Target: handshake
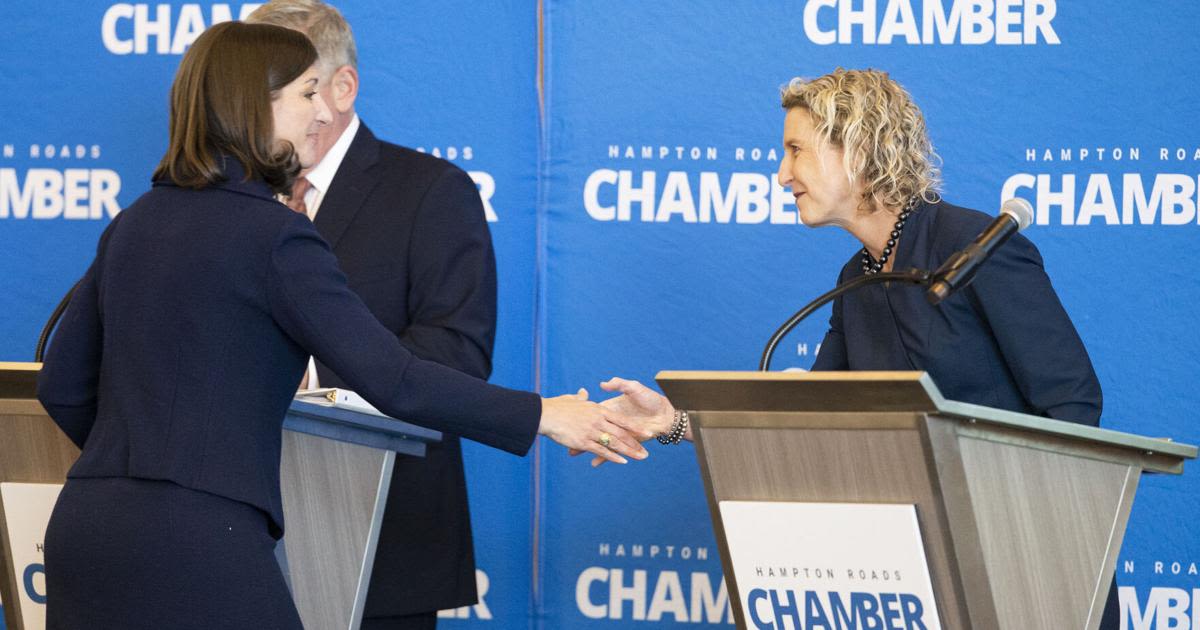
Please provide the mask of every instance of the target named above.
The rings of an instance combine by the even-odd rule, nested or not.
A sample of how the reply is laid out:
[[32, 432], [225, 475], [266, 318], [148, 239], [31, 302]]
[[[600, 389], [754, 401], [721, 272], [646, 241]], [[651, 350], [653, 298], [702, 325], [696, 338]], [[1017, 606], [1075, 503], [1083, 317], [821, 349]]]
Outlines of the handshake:
[[[599, 385], [603, 390], [620, 394], [599, 403], [589, 402], [587, 391], [583, 388], [576, 394], [543, 399], [541, 419], [538, 432], [567, 447], [572, 456], [587, 452], [594, 454], [592, 465], [597, 466], [606, 461], [624, 464], [628, 458], [645, 459], [649, 454], [640, 442], [671, 433], [675, 419], [675, 409], [667, 398], [635, 381], [615, 377]], [[691, 440], [690, 427], [681, 437]]]

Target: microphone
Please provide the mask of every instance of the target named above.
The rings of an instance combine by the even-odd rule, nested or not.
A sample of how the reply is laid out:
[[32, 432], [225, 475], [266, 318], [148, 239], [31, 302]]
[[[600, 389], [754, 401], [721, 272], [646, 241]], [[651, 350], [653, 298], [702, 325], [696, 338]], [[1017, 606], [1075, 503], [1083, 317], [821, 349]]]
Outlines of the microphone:
[[971, 282], [979, 268], [992, 254], [999, 247], [1015, 233], [1029, 226], [1033, 220], [1033, 210], [1028, 201], [1020, 198], [1011, 198], [1003, 203], [999, 216], [967, 247], [953, 255], [935, 271], [931, 275], [926, 297], [930, 304], [936, 305]]
[[35, 350], [35, 362], [42, 363], [46, 346], [52, 332], [68, 306], [71, 299], [79, 283], [78, 280], [63, 297], [58, 304], [45, 324], [39, 337]]

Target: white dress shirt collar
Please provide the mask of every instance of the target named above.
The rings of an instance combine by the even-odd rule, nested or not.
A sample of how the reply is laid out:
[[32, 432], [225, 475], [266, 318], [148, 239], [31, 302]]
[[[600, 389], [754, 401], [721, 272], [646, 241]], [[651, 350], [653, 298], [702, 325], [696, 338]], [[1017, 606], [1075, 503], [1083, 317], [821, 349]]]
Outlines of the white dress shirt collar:
[[[306, 196], [306, 202], [310, 218], [314, 218], [319, 208], [320, 202], [329, 188], [360, 126], [360, 120], [355, 113], [350, 123], [324, 157], [314, 168], [305, 175], [315, 192], [311, 191]], [[312, 197], [312, 203], [307, 202]]]
[[[305, 176], [310, 183], [310, 187], [305, 194], [305, 201], [307, 212], [310, 220], [314, 220], [325, 195], [331, 184], [360, 126], [359, 117], [355, 114], [350, 123], [322, 160]], [[305, 388], [320, 388], [319, 378], [315, 366], [314, 358], [310, 357], [306, 373]]]

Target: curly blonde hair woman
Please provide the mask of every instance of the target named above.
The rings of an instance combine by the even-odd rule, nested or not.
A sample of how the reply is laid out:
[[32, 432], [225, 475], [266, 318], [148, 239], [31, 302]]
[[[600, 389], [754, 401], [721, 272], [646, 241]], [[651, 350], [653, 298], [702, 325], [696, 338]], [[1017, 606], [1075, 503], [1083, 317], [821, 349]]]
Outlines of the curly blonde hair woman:
[[[929, 304], [920, 288], [898, 284], [871, 284], [837, 298], [812, 371], [917, 370], [927, 372], [947, 399], [1090, 425], [1100, 424], [1102, 392], [1085, 347], [1051, 285], [1038, 250], [1028, 238], [1017, 233], [997, 249], [968, 286], [936, 305]], [[778, 171], [779, 184], [792, 190], [802, 222], [808, 226], [837, 225], [854, 235], [863, 245], [840, 270], [838, 284], [892, 268], [936, 269], [992, 222], [990, 215], [946, 203], [939, 195], [938, 160], [929, 141], [923, 117], [906, 90], [882, 71], [840, 69], [813, 80], [794, 79], [783, 89], [784, 153]], [[687, 413], [639, 382], [615, 377], [601, 385], [604, 390], [621, 394], [602, 403], [631, 417], [672, 443], [692, 438]], [[1120, 622], [1113, 582], [1099, 629], [1116, 630]]]
[[814, 124], [817, 138], [821, 145], [837, 147], [843, 151], [842, 165], [849, 179], [863, 181], [863, 197], [860, 207], [865, 210], [902, 206], [915, 196], [933, 203], [940, 185], [937, 157], [927, 136], [924, 118], [907, 92], [884, 72], [872, 70], [839, 70], [811, 81], [795, 77], [782, 91], [782, 104], [785, 110], [801, 108], [807, 111]]
[[939, 176], [937, 157], [927, 136], [924, 118], [907, 92], [884, 72], [873, 70], [840, 70], [812, 80], [794, 78], [782, 91], [782, 104], [787, 113], [785, 121], [784, 154], [778, 170], [780, 185], [791, 187], [803, 222], [808, 226], [840, 225], [864, 242], [864, 259], [870, 272], [891, 269], [897, 237], [890, 236], [898, 217], [913, 211], [917, 202], [933, 203], [938, 200]]

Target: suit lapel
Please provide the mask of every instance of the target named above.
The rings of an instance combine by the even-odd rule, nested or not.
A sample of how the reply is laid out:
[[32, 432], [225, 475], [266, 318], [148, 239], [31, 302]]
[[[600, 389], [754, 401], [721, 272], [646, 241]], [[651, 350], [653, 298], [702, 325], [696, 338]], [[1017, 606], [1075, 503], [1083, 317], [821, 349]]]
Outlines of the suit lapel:
[[321, 202], [314, 223], [319, 233], [336, 249], [338, 243], [371, 191], [379, 181], [372, 168], [378, 162], [380, 143], [366, 125], [360, 123], [360, 127]]

